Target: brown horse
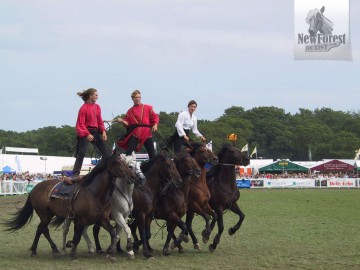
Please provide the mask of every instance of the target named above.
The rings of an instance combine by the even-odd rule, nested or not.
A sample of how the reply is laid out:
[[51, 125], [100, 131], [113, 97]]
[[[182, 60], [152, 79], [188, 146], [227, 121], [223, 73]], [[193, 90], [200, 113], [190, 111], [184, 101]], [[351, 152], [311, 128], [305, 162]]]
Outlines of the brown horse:
[[[206, 172], [205, 165], [208, 163], [213, 164], [217, 164], [218, 158], [213, 152], [206, 148], [206, 146], [200, 143], [195, 142], [191, 142], [187, 144], [189, 153], [196, 161], [198, 165], [201, 169], [201, 173], [199, 178], [192, 177], [192, 179], [189, 193], [188, 206], [188, 210], [186, 216], [186, 221], [185, 221], [195, 249], [200, 251], [200, 246], [192, 228], [192, 223], [195, 213], [201, 215], [204, 219], [206, 223], [205, 228], [202, 233], [203, 237], [203, 241], [205, 244], [208, 240], [211, 232], [210, 221], [210, 215], [213, 221], [217, 219], [217, 215], [209, 204], [211, 194], [207, 185], [206, 180]], [[186, 236], [184, 240], [187, 240]]]
[[225, 145], [218, 154], [219, 159], [219, 163], [208, 171], [207, 176], [207, 181], [211, 194], [210, 204], [217, 214], [217, 220], [212, 220], [211, 225], [211, 229], [213, 229], [217, 221], [218, 227], [218, 232], [209, 248], [211, 252], [215, 251], [221, 237], [221, 235], [224, 229], [223, 216], [224, 211], [228, 209], [230, 210], [239, 216], [239, 221], [228, 231], [230, 235], [233, 235], [240, 227], [245, 217], [245, 215], [240, 209], [237, 202], [240, 197], [239, 189], [237, 188], [236, 181], [235, 165], [247, 166], [250, 162], [250, 160], [248, 156], [233, 145]]
[[43, 234], [50, 244], [54, 254], [59, 255], [61, 254], [56, 245], [50, 237], [48, 226], [54, 216], [64, 219], [68, 218], [70, 213], [74, 220], [74, 236], [72, 242], [71, 259], [76, 259], [76, 250], [85, 226], [99, 222], [109, 233], [111, 237], [111, 244], [107, 251], [111, 260], [115, 259], [114, 255], [116, 243], [116, 232], [114, 228], [110, 223], [110, 196], [114, 187], [114, 182], [117, 177], [124, 179], [131, 178], [135, 178], [134, 174], [119, 156], [112, 156], [102, 159], [100, 163], [89, 173], [79, 185], [72, 200], [64, 203], [63, 199], [51, 197], [52, 189], [61, 181], [57, 180], [50, 180], [44, 181], [36, 185], [30, 193], [24, 206], [15, 213], [13, 218], [4, 223], [8, 227], [7, 231], [16, 231], [25, 226], [31, 220], [34, 209], [40, 219], [40, 223], [38, 226], [33, 243], [30, 249], [33, 257], [37, 255], [37, 248], [40, 236]]
[[[165, 156], [163, 155], [159, 155], [154, 158], [142, 164], [141, 167], [146, 179], [143, 185], [135, 187], [133, 193], [134, 208], [132, 214], [135, 219], [135, 223], [130, 224], [134, 240], [134, 250], [138, 249], [141, 243], [143, 246], [143, 255], [147, 258], [153, 257], [151, 253], [151, 248], [148, 241], [151, 235], [150, 232], [150, 227], [157, 202], [162, 194], [171, 188], [171, 184], [178, 187], [182, 184], [182, 180], [173, 161]], [[140, 236], [140, 242], [136, 235], [136, 227], [138, 227]]]
[[[171, 238], [175, 238], [174, 245], [181, 249], [180, 244], [184, 236], [188, 232], [186, 224], [180, 219], [186, 214], [188, 207], [188, 199], [191, 182], [192, 179], [198, 179], [201, 174], [201, 170], [194, 159], [187, 153], [179, 153], [174, 158], [174, 162], [183, 182], [181, 188], [175, 188], [173, 187], [160, 197], [155, 211], [154, 216], [157, 219], [161, 219], [166, 220], [168, 234], [163, 249], [163, 255], [167, 256], [170, 255], [169, 250]], [[177, 239], [173, 233], [177, 225], [181, 230], [180, 236]]]

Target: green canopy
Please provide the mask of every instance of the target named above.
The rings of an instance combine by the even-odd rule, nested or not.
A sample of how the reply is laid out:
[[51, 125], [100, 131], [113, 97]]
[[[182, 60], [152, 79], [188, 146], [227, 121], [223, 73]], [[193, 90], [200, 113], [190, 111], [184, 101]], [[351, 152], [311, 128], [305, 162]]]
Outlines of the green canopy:
[[309, 169], [305, 167], [294, 163], [290, 161], [284, 160], [280, 160], [266, 166], [259, 168], [259, 172], [279, 173], [288, 172], [307, 172], [310, 170]]

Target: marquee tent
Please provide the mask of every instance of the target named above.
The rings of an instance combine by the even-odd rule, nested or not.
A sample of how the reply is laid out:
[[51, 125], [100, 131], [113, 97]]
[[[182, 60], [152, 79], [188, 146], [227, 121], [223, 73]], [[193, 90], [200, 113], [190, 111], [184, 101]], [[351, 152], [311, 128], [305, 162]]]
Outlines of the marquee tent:
[[335, 159], [333, 160], [331, 160], [318, 165], [310, 168], [311, 171], [328, 172], [344, 172], [353, 171], [354, 167], [354, 166], [345, 162]]
[[290, 172], [307, 172], [310, 170], [309, 169], [303, 166], [301, 166], [297, 164], [287, 160], [280, 160], [273, 163], [263, 167], [259, 168], [259, 172], [279, 173]]
[[2, 168], [2, 172], [5, 174], [12, 173], [16, 173], [16, 171], [9, 166], [6, 166]]

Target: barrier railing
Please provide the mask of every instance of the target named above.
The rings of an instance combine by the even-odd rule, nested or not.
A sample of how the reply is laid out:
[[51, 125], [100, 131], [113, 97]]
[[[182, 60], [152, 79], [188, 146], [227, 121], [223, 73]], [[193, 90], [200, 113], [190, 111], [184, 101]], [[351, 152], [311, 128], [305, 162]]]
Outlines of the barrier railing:
[[[293, 178], [279, 179], [247, 179], [236, 179], [238, 189], [239, 188], [360, 188], [360, 179], [356, 178], [340, 178], [318, 179], [312, 179], [308, 178], [304, 179]], [[24, 181], [2, 180], [0, 183], [0, 195], [19, 195], [29, 193], [35, 185], [41, 182], [47, 180]]]

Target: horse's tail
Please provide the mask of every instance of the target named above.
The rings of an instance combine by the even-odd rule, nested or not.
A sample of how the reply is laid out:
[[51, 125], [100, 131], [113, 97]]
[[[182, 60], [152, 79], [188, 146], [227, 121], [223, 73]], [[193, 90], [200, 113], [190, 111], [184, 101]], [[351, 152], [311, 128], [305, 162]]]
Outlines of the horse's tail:
[[55, 227], [56, 229], [58, 228], [64, 223], [65, 219], [66, 218], [62, 218], [58, 216], [55, 216], [57, 217], [53, 218], [49, 225], [51, 226], [49, 227]]
[[22, 208], [18, 209], [16, 213], [14, 213], [12, 218], [10, 220], [3, 222], [5, 223], [2, 224], [9, 228], [4, 230], [6, 231], [13, 232], [18, 230], [25, 226], [26, 225], [31, 221], [33, 214], [33, 207], [30, 200], [30, 196], [28, 196], [28, 197], [25, 204]]

